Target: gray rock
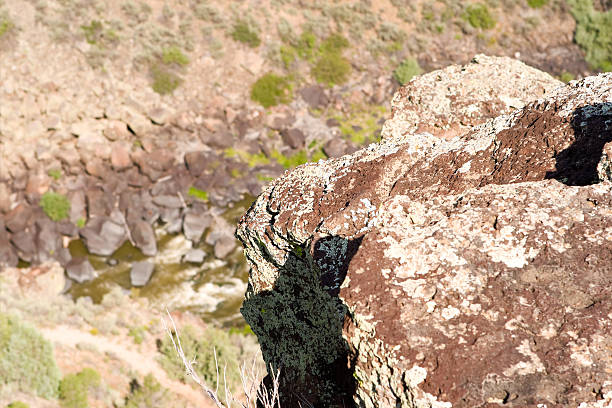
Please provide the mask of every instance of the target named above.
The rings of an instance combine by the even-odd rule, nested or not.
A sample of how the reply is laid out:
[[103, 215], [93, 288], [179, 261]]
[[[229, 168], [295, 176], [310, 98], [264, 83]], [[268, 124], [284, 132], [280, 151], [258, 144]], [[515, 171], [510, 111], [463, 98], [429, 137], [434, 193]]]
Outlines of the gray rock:
[[235, 238], [230, 236], [224, 236], [217, 240], [214, 246], [214, 254], [216, 258], [223, 259], [233, 252], [237, 246], [237, 242]]
[[296, 128], [281, 131], [281, 135], [283, 142], [289, 146], [293, 149], [300, 149], [304, 147], [305, 143], [305, 135], [301, 130]]
[[36, 260], [37, 249], [36, 244], [36, 236], [34, 231], [30, 228], [17, 232], [12, 235], [10, 240], [15, 247], [17, 251], [19, 258], [27, 262], [32, 262]]
[[18, 258], [16, 254], [14, 249], [10, 243], [8, 233], [5, 228], [3, 221], [0, 218], [0, 267], [15, 267], [18, 263]]
[[130, 226], [131, 230], [131, 235], [136, 247], [140, 249], [144, 255], [149, 256], [155, 256], [157, 252], [156, 239], [155, 232], [150, 224], [142, 220], [140, 220]]
[[137, 262], [133, 264], [131, 269], [130, 276], [131, 285], [137, 287], [142, 287], [148, 283], [153, 273], [154, 269], [154, 264], [145, 260], [144, 262]]
[[5, 217], [5, 222], [6, 228], [10, 231], [14, 233], [22, 230], [26, 228], [26, 226], [30, 225], [32, 221], [33, 212], [33, 208], [27, 205], [22, 203], [17, 206], [10, 211]]
[[174, 195], [160, 195], [159, 196], [155, 196], [152, 200], [154, 204], [165, 207], [170, 208], [179, 208], [183, 207], [183, 203], [178, 196]]
[[184, 160], [185, 164], [191, 175], [195, 177], [199, 177], [203, 173], [206, 168], [211, 165], [216, 156], [210, 152], [200, 151], [192, 151], [185, 154]]
[[212, 219], [209, 215], [204, 214], [200, 214], [192, 212], [187, 212], [183, 219], [183, 231], [186, 238], [194, 242], [198, 242], [201, 238], [205, 230], [210, 226]]
[[326, 106], [329, 102], [329, 98], [327, 96], [323, 87], [319, 85], [311, 85], [303, 88], [298, 92], [302, 98], [311, 108], [318, 108]]
[[118, 220], [113, 221], [110, 217], [93, 217], [79, 233], [82, 238], [90, 253], [105, 256], [110, 256], [124, 243], [127, 238], [127, 232], [123, 223], [117, 222]]
[[66, 273], [68, 277], [78, 283], [82, 283], [90, 281], [96, 278], [97, 274], [87, 258], [85, 257], [78, 257], [72, 259], [66, 266]]
[[329, 157], [334, 158], [344, 155], [347, 149], [347, 142], [343, 139], [338, 137], [330, 140], [324, 145], [323, 150], [325, 154]]
[[183, 257], [183, 262], [187, 262], [192, 263], [201, 264], [204, 260], [206, 256], [206, 252], [205, 252], [201, 249], [190, 249]]

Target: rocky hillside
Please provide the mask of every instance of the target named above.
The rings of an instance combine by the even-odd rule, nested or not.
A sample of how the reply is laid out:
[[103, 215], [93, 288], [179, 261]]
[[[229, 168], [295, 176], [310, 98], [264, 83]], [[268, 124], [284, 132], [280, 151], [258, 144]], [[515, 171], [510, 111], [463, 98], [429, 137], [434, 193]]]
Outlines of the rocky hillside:
[[[612, 261], [611, 212], [612, 74], [594, 76], [562, 86], [545, 74], [514, 61], [479, 56], [469, 65], [436, 71], [413, 80], [394, 96], [392, 118], [384, 124], [382, 142], [334, 160], [302, 166], [271, 183], [241, 220], [237, 231], [252, 269], [242, 313], [259, 338], [265, 361], [285, 373], [284, 400], [289, 407], [306, 400], [316, 406], [417, 407], [470, 407], [486, 405], [604, 407], [612, 403], [612, 357], [610, 353]], [[516, 84], [497, 80], [514, 77]], [[486, 91], [476, 94], [473, 83]]]

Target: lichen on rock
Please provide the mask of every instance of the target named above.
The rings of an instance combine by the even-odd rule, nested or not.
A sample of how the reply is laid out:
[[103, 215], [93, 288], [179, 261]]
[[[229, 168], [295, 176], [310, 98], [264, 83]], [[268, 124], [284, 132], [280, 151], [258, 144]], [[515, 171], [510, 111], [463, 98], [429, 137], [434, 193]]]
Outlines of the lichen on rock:
[[[610, 169], [612, 134], [612, 74], [602, 74], [553, 89], [556, 81], [516, 61], [479, 56], [481, 63], [434, 72], [412, 81], [395, 96], [393, 118], [386, 123], [383, 141], [341, 158], [299, 167], [271, 183], [243, 217], [237, 231], [252, 269], [243, 313], [260, 340], [265, 360], [274, 368], [287, 367], [281, 389], [286, 404], [305, 400], [315, 406], [342, 406], [349, 400], [361, 407], [455, 407], [493, 404], [597, 407], [611, 402], [612, 271], [612, 192]], [[463, 108], [451, 101], [447, 127], [439, 116], [439, 132], [414, 125], [415, 111], [427, 119], [432, 100], [418, 98], [425, 90], [416, 87], [421, 83], [431, 86], [426, 92], [443, 96], [452, 82], [453, 94], [464, 95], [478, 85], [460, 80], [479, 78], [506, 65], [522, 92], [494, 85], [495, 78], [479, 85], [488, 90], [483, 97], [504, 100], [514, 94], [520, 101], [490, 111], [492, 118], [480, 113], [467, 122], [457, 119]]]

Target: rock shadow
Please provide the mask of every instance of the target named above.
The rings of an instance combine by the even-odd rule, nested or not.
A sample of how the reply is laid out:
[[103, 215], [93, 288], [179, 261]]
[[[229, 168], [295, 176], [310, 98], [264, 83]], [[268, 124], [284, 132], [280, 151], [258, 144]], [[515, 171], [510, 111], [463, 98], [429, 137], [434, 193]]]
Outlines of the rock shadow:
[[556, 170], [547, 172], [545, 176], [546, 179], [556, 179], [567, 185], [574, 186], [584, 186], [598, 183], [597, 165], [602, 155], [604, 145], [612, 140], [612, 103], [605, 102], [593, 105], [588, 105], [575, 110], [571, 121], [571, 125], [574, 131], [575, 140], [571, 146], [555, 155], [556, 163]]
[[[361, 244], [361, 238], [351, 239], [331, 236], [316, 238], [307, 243], [292, 247], [284, 264], [277, 266], [279, 274], [272, 289], [255, 294], [250, 285], [241, 312], [259, 339], [264, 359], [268, 365], [268, 374], [280, 369], [281, 407], [352, 407], [356, 386], [348, 344], [342, 335], [348, 309], [338, 295], [347, 274], [350, 261]], [[264, 384], [270, 389], [272, 381], [269, 374], [264, 380]]]

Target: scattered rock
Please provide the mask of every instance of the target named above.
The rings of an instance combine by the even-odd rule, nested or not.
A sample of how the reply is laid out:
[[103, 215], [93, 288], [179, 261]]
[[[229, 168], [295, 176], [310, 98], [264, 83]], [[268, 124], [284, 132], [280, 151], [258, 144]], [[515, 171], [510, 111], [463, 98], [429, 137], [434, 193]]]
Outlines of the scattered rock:
[[204, 260], [206, 256], [206, 254], [203, 250], [199, 249], [192, 249], [188, 251], [187, 251], [183, 257], [183, 262], [186, 262], [199, 264], [203, 263]]
[[132, 163], [128, 149], [126, 149], [124, 145], [120, 143], [113, 143], [111, 150], [111, 165], [115, 171], [119, 171], [124, 170], [130, 167]]
[[224, 236], [218, 239], [214, 245], [214, 253], [215, 257], [219, 259], [223, 259], [233, 252], [237, 245], [237, 242], [235, 238], [231, 236]]
[[195, 243], [199, 242], [204, 232], [211, 224], [212, 219], [209, 215], [196, 213], [196, 212], [189, 211], [184, 215], [183, 224], [183, 232], [186, 238], [191, 241]]
[[110, 256], [127, 240], [127, 232], [125, 228], [125, 223], [117, 221], [105, 216], [98, 216], [90, 219], [87, 223], [85, 227], [81, 229], [79, 233], [89, 252], [93, 254], [104, 256]]
[[130, 225], [131, 235], [132, 238], [136, 247], [140, 249], [144, 255], [149, 256], [154, 256], [157, 254], [156, 237], [155, 232], [152, 226], [147, 222], [143, 220], [138, 220], [132, 225]]
[[315, 109], [324, 107], [328, 105], [329, 101], [328, 97], [325, 93], [325, 89], [319, 85], [310, 85], [300, 89], [299, 93], [302, 98], [311, 108]]
[[12, 246], [9, 241], [9, 237], [4, 225], [4, 224], [0, 218], [0, 270], [4, 267], [12, 267], [17, 266], [18, 262], [18, 258], [13, 247]]
[[90, 281], [96, 278], [97, 274], [87, 258], [85, 257], [76, 257], [71, 260], [66, 266], [66, 275], [71, 279], [78, 283], [82, 283]]
[[135, 287], [141, 287], [146, 285], [149, 281], [153, 273], [154, 269], [154, 264], [145, 260], [144, 262], [135, 262], [132, 266], [130, 273], [130, 277], [131, 285]]
[[176, 195], [160, 195], [152, 198], [154, 204], [168, 208], [183, 208], [183, 201]]
[[305, 145], [305, 135], [300, 129], [292, 128], [285, 130], [281, 131], [281, 136], [284, 143], [288, 145], [293, 149], [302, 149]]

